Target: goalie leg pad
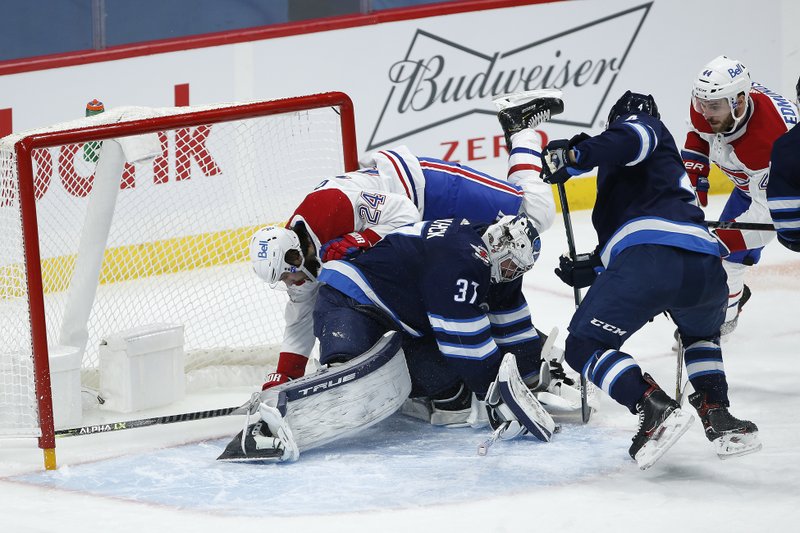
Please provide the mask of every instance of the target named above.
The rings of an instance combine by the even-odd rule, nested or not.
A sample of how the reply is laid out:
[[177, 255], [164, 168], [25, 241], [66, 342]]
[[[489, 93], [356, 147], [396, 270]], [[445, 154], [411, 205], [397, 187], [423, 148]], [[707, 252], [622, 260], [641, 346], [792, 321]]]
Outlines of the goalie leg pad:
[[389, 332], [363, 354], [343, 364], [325, 368], [316, 373], [261, 392], [258, 408], [260, 421], [250, 425], [232, 440], [218, 459], [228, 461], [296, 461], [301, 452], [356, 433], [386, 418], [399, 409], [411, 391], [411, 382], [401, 345], [400, 333]]
[[522, 379], [517, 368], [515, 356], [509, 353], [504, 356], [496, 379], [490, 387], [486, 397], [490, 418], [500, 422], [508, 422], [508, 426], [501, 436], [506, 439], [528, 433], [540, 440], [548, 442], [555, 431], [556, 425], [553, 419], [536, 398]]
[[[401, 345], [401, 335], [396, 332], [387, 332], [375, 345], [362, 355], [341, 365], [330, 367], [319, 372], [262, 392], [261, 415], [268, 423], [274, 435], [283, 423], [293, 437], [299, 453], [353, 434], [383, 420], [398, 410], [410, 393], [411, 382]], [[281, 415], [281, 421], [265, 419], [276, 412]]]

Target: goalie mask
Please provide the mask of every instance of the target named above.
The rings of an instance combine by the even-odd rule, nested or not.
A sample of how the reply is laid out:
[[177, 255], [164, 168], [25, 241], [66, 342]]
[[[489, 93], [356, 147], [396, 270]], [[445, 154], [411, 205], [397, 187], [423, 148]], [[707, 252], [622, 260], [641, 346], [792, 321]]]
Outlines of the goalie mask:
[[[692, 103], [694, 110], [706, 116], [726, 116], [729, 112], [733, 117], [733, 130], [745, 115], [749, 98], [747, 98], [751, 85], [751, 79], [748, 69], [738, 61], [723, 56], [719, 56], [704, 66], [694, 82], [692, 92]], [[738, 101], [738, 94], [745, 94], [744, 107], [737, 118], [736, 110], [739, 106]]]
[[267, 226], [257, 231], [250, 240], [250, 256], [255, 273], [273, 288], [281, 287], [280, 281], [285, 281], [288, 274], [303, 272], [310, 280], [315, 281], [315, 277], [311, 274], [305, 266], [300, 239], [295, 231], [279, 226]]
[[507, 282], [517, 278], [532, 268], [539, 255], [541, 244], [538, 232], [528, 218], [522, 214], [515, 216], [506, 216], [487, 228], [481, 238], [487, 246], [491, 268], [491, 279], [493, 283]]

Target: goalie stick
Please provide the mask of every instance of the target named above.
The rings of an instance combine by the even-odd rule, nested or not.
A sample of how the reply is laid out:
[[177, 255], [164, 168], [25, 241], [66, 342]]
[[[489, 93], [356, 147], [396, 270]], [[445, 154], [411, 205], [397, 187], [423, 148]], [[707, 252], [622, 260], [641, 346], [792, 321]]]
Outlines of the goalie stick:
[[[575, 243], [568, 203], [565, 187], [563, 183], [558, 183], [557, 186], [559, 194], [566, 233], [569, 253], [571, 260], [575, 261], [577, 256]], [[580, 375], [581, 395], [581, 417], [583, 423], [587, 423], [590, 419], [592, 413], [592, 409], [589, 405], [588, 400], [588, 388], [589, 384], [587, 379], [581, 371]], [[581, 302], [581, 293], [579, 288], [573, 287], [575, 303], [576, 308], [580, 306]]]
[[240, 406], [185, 413], [181, 414], [160, 416], [141, 419], [97, 424], [65, 429], [55, 430], [56, 438], [88, 435], [100, 433], [105, 433], [124, 430], [144, 427], [220, 417], [227, 416], [248, 414], [253, 404], [253, 398]]

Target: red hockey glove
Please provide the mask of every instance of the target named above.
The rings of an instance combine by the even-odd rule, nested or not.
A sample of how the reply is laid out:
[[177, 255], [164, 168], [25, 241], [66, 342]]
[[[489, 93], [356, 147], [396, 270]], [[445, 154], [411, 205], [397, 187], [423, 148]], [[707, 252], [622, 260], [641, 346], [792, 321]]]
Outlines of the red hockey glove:
[[370, 248], [372, 245], [366, 235], [358, 232], [352, 232], [338, 238], [333, 239], [322, 246], [320, 254], [323, 262], [348, 258], [352, 257], [364, 250]]
[[305, 372], [307, 357], [289, 352], [281, 352], [276, 370], [276, 372], [268, 374], [265, 382], [262, 386], [262, 390], [266, 390], [273, 387], [280, 385], [289, 381], [303, 376]]
[[708, 178], [709, 172], [709, 164], [694, 160], [684, 160], [684, 167], [690, 179], [693, 188], [695, 189], [696, 195], [701, 206], [706, 207], [708, 203], [707, 197], [710, 186]]

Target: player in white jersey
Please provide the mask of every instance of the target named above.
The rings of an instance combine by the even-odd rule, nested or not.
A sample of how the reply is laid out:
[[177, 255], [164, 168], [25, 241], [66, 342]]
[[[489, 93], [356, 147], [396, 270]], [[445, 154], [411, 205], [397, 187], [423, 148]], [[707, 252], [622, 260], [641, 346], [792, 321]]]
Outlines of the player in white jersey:
[[[773, 142], [797, 123], [798, 115], [796, 106], [786, 98], [751, 80], [748, 69], [738, 61], [720, 55], [703, 67], [694, 83], [690, 109], [691, 127], [681, 154], [701, 206], [707, 206], [709, 163], [713, 162], [728, 176], [735, 186], [719, 218], [725, 221], [771, 223], [766, 196], [770, 156]], [[716, 234], [732, 253], [723, 261], [728, 278], [729, 296], [723, 335], [733, 332], [738, 321], [738, 314], [749, 296], [749, 290], [744, 284], [745, 269], [759, 261], [762, 248], [775, 237], [774, 231], [719, 229]]]
[[318, 287], [316, 276], [322, 262], [350, 257], [373, 246], [392, 229], [422, 220], [464, 217], [473, 222], [491, 223], [504, 215], [525, 214], [540, 233], [550, 227], [555, 217], [555, 207], [551, 188], [537, 179], [541, 169], [539, 136], [532, 128], [563, 110], [560, 92], [547, 90], [524, 93], [507, 97], [498, 106], [515, 106], [528, 99], [531, 104], [523, 124], [506, 140], [510, 147], [507, 180], [501, 180], [465, 166], [433, 158], [416, 157], [405, 146], [378, 152], [372, 157], [373, 166], [325, 180], [302, 201], [285, 227], [269, 226], [258, 231], [251, 240], [251, 257], [256, 273], [275, 288], [288, 288], [290, 299], [286, 308], [286, 328], [276, 371], [268, 376], [263, 388], [269, 388], [303, 375], [314, 344], [312, 313]]

